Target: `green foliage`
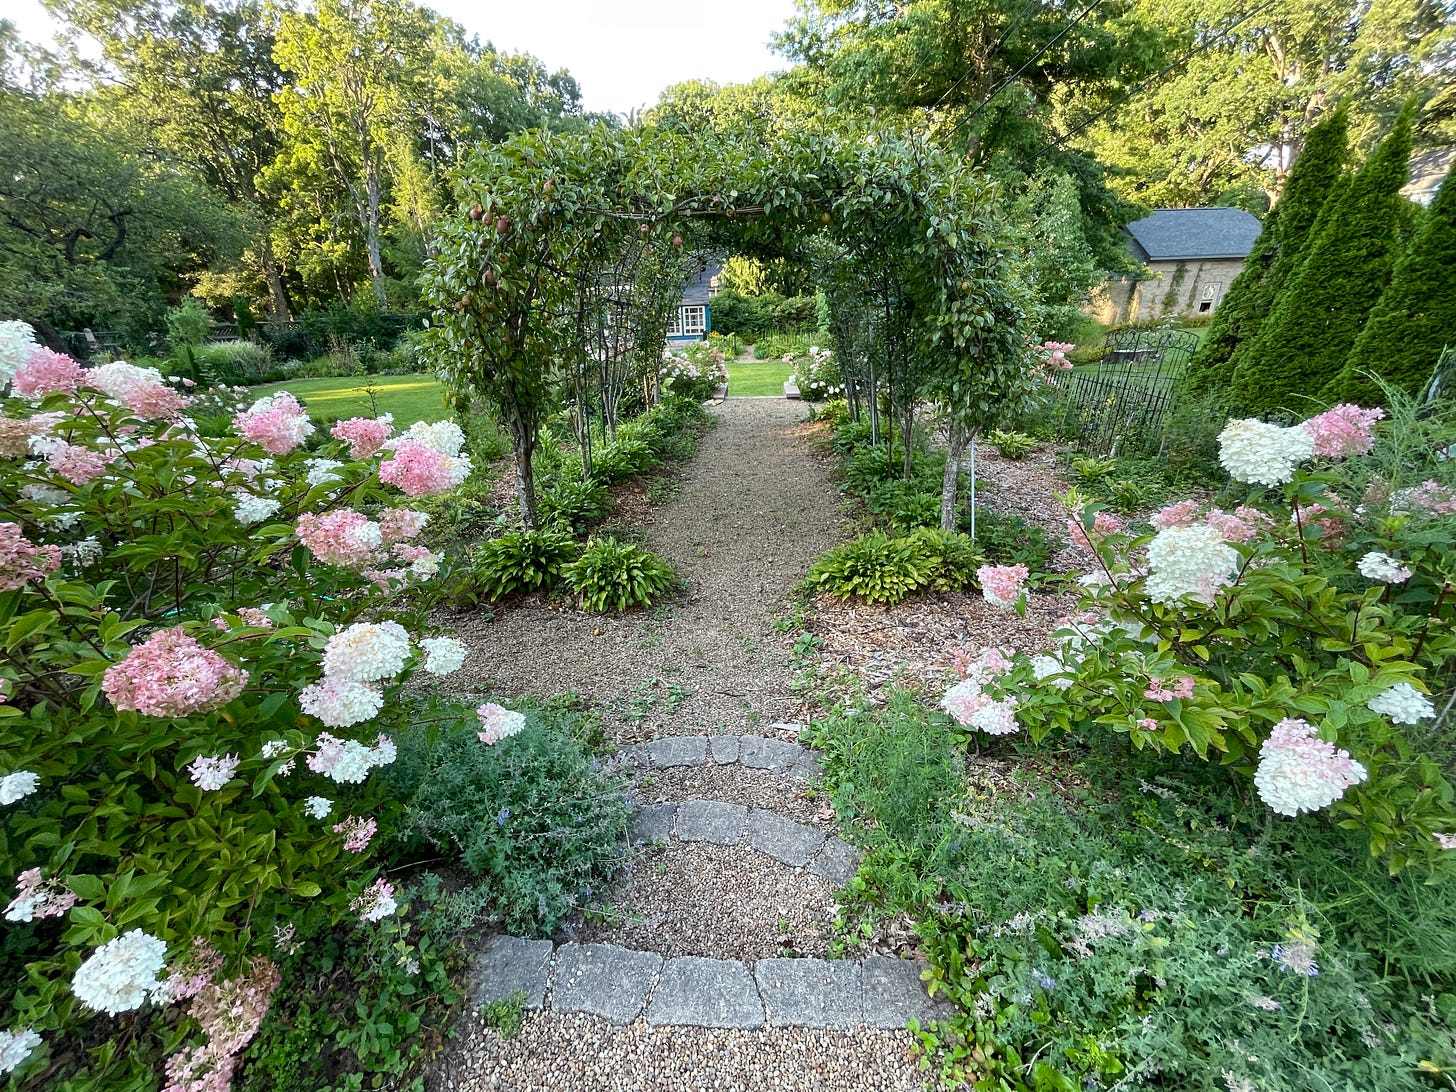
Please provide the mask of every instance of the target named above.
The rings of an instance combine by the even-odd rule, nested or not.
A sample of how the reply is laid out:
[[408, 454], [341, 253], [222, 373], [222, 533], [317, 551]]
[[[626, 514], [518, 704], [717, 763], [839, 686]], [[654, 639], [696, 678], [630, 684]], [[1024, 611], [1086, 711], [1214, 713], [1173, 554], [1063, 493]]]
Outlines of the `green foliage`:
[[750, 297], [732, 289], [724, 289], [712, 298], [710, 311], [712, 330], [727, 335], [735, 335], [744, 342], [758, 346], [759, 341], [773, 334], [792, 334], [816, 330], [818, 323], [812, 295], [786, 297], [770, 290]]
[[[1321, 1090], [1332, 1087], [1418, 1090], [1417, 1060], [1450, 1061], [1452, 1008], [1432, 999], [1451, 990], [1456, 920], [1449, 877], [1428, 885], [1412, 875], [1390, 880], [1371, 867], [1347, 832], [1301, 823], [1267, 824], [1217, 769], [1180, 756], [1148, 755], [1094, 731], [1058, 753], [990, 775], [973, 766], [969, 776], [949, 751], [942, 717], [904, 692], [892, 692], [883, 707], [862, 706], [814, 720], [810, 736], [825, 755], [825, 786], [837, 811], [868, 849], [848, 890], [850, 919], [911, 916], [930, 961], [929, 988], [958, 1007], [925, 1036], [948, 1076], [998, 1090], [1066, 1089], [1116, 1083], [1227, 1092], [1226, 1073], [1257, 1087]], [[1318, 975], [1284, 970], [1276, 946], [1309, 945]]]
[[618, 439], [605, 447], [593, 457], [593, 476], [607, 483], [613, 484], [639, 475], [657, 467], [660, 463], [651, 445], [645, 437], [622, 436], [619, 432]]
[[1333, 200], [1339, 202], [1320, 218], [1317, 234], [1307, 245], [1298, 272], [1288, 280], [1253, 345], [1242, 354], [1233, 377], [1231, 397], [1241, 412], [1302, 411], [1344, 364], [1368, 315], [1390, 277], [1404, 198], [1398, 193], [1407, 180], [1413, 104], [1407, 105], [1379, 149]]
[[169, 341], [174, 352], [186, 347], [195, 349], [204, 342], [208, 334], [211, 319], [203, 302], [195, 298], [188, 298], [179, 306], [169, 309], [166, 315], [166, 325]]
[[1456, 266], [1456, 174], [1449, 172], [1437, 196], [1420, 221], [1415, 236], [1395, 264], [1391, 280], [1374, 307], [1339, 376], [1325, 393], [1338, 401], [1353, 400], [1363, 405], [1378, 404], [1381, 389], [1364, 375], [1368, 371], [1412, 394], [1419, 393], [1429, 380], [1444, 347], [1456, 343], [1456, 285], [1450, 273]]
[[579, 477], [561, 476], [542, 494], [541, 507], [545, 517], [575, 531], [579, 531], [611, 514], [615, 507], [606, 486], [594, 479], [586, 479]]
[[923, 526], [914, 531], [913, 536], [921, 542], [925, 551], [935, 566], [929, 578], [929, 590], [940, 592], [955, 592], [968, 590], [977, 586], [976, 570], [987, 562], [977, 545], [968, 535], [955, 531], [947, 531], [931, 526]]
[[524, 990], [518, 990], [509, 997], [489, 1002], [481, 1007], [479, 1014], [484, 1025], [498, 1031], [504, 1039], [512, 1039], [518, 1034], [523, 1024], [528, 997]]
[[928, 587], [934, 567], [922, 542], [913, 538], [891, 538], [876, 530], [832, 549], [816, 559], [805, 579], [805, 585], [810, 591], [821, 592], [841, 600], [857, 600], [872, 604], [892, 604]]
[[[1033, 573], [1043, 569], [1054, 551], [1054, 544], [1042, 528], [1014, 514], [1003, 514], [983, 506], [977, 506], [974, 546], [992, 564], [1025, 564]], [[970, 531], [970, 519], [968, 510], [959, 517], [958, 524], [962, 531]]]
[[1088, 483], [1095, 483], [1111, 476], [1117, 469], [1117, 459], [1110, 457], [1083, 455], [1076, 455], [1071, 458], [1071, 468], [1081, 482]]
[[1174, 480], [1191, 485], [1220, 485], [1226, 476], [1218, 460], [1218, 438], [1230, 416], [1221, 391], [1195, 396], [1181, 397], [1164, 424], [1160, 454], [1165, 467]]
[[862, 494], [866, 510], [876, 517], [877, 521], [886, 523], [898, 531], [903, 532], [919, 527], [937, 525], [939, 520], [941, 497], [939, 490], [931, 490], [914, 481], [891, 479], [876, 483]]
[[1020, 432], [1007, 432], [994, 429], [986, 439], [1001, 457], [1019, 460], [1037, 448], [1039, 442], [1033, 437]]
[[1252, 345], [1286, 282], [1296, 270], [1318, 216], [1342, 170], [1346, 154], [1348, 112], [1338, 108], [1310, 131], [1303, 149], [1289, 173], [1281, 199], [1264, 222], [1263, 229], [1247, 257], [1243, 271], [1233, 281], [1214, 314], [1210, 331], [1189, 363], [1184, 386], [1192, 393], [1218, 393], [1232, 380], [1240, 346]]
[[590, 539], [578, 559], [562, 570], [572, 591], [578, 595], [582, 609], [593, 612], [623, 611], [632, 607], [647, 606], [678, 585], [678, 578], [670, 563], [645, 548], [607, 536]]
[[506, 929], [518, 934], [548, 936], [572, 910], [618, 867], [623, 856], [629, 807], [624, 779], [606, 771], [577, 736], [582, 727], [573, 715], [549, 708], [527, 708], [525, 729], [490, 746], [480, 743], [473, 723], [448, 723], [437, 730], [421, 728], [401, 736], [398, 766], [390, 770], [391, 787], [408, 801], [401, 833], [459, 861], [477, 880]]
[[278, 378], [277, 370], [273, 365], [270, 351], [266, 346], [246, 341], [234, 341], [200, 345], [190, 350], [202, 379], [211, 384], [230, 386], [252, 386]]
[[282, 980], [258, 1034], [245, 1053], [236, 1085], [242, 1092], [340, 1092], [388, 1081], [396, 1088], [418, 1077], [439, 1039], [430, 1031], [443, 1025], [462, 997], [456, 981], [460, 967], [460, 928], [450, 912], [451, 899], [437, 877], [427, 874], [420, 884], [407, 886], [397, 897], [401, 908], [389, 922], [362, 929], [350, 924], [309, 937], [281, 964]]
[[815, 334], [782, 333], [774, 332], [760, 337], [753, 346], [753, 357], [758, 360], [774, 359], [789, 362], [806, 357], [816, 338]]
[[566, 574], [567, 568], [581, 553], [581, 548], [568, 531], [551, 528], [513, 531], [480, 544], [472, 563], [472, 575], [487, 599], [497, 602], [512, 595], [554, 590]]

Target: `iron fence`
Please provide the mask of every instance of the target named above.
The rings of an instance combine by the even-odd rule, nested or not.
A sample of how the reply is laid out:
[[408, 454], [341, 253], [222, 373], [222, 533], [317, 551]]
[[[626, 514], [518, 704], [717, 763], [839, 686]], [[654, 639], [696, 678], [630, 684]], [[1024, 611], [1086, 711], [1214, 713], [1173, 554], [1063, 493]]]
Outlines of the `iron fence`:
[[1071, 400], [1075, 403], [1080, 445], [1090, 453], [1116, 455], [1129, 449], [1157, 450], [1165, 421], [1173, 409], [1176, 392], [1189, 360], [1201, 341], [1195, 333], [1174, 329], [1128, 329], [1108, 334], [1102, 360], [1075, 369], [1066, 380]]

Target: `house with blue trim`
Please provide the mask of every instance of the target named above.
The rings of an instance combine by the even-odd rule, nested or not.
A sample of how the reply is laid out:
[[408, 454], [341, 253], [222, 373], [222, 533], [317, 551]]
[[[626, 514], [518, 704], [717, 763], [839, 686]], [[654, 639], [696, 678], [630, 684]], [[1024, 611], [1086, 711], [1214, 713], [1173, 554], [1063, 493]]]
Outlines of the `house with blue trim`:
[[669, 346], [706, 339], [711, 328], [711, 299], [717, 292], [720, 284], [722, 264], [714, 260], [707, 260], [686, 287], [675, 311], [669, 319], [666, 340]]

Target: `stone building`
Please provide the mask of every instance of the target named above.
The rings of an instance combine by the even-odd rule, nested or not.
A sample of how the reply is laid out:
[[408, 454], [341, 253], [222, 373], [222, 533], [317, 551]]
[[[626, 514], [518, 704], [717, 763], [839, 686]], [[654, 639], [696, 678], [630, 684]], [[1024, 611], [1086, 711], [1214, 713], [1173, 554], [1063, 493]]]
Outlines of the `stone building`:
[[1226, 207], [1161, 209], [1125, 227], [1132, 256], [1145, 267], [1140, 274], [1111, 279], [1096, 292], [1089, 310], [1095, 320], [1106, 325], [1152, 321], [1166, 317], [1206, 315], [1215, 311], [1234, 278], [1243, 270], [1245, 260], [1261, 230], [1260, 220], [1242, 209]]

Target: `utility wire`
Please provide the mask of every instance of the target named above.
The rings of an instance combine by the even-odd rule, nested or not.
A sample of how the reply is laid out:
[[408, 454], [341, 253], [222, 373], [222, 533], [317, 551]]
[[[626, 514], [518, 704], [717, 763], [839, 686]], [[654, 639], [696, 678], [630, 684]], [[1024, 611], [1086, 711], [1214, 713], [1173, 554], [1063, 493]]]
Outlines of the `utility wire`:
[[[1012, 32], [1027, 13], [1037, 6], [1040, 0], [1029, 0], [1014, 15], [998, 39], [987, 53], [987, 62], [995, 58], [1000, 49], [1008, 40]], [[949, 86], [929, 109], [933, 111], [942, 106], [952, 93], [972, 75], [975, 69], [968, 67], [966, 72]]]
[[1272, 5], [1275, 0], [1265, 0], [1241, 16], [1217, 34], [1194, 47], [1157, 72], [1137, 84], [1125, 94], [1101, 110], [1087, 118], [1061, 137], [1047, 143], [1029, 156], [1026, 162], [1034, 160], [1043, 154], [1063, 144], [1105, 115], [1116, 109], [1147, 87], [1202, 52], [1224, 41], [1242, 24]]
[[1030, 66], [1070, 32], [1103, 1], [1092, 0], [1066, 26], [1043, 45], [1014, 72], [994, 88], [977, 106], [972, 112], [957, 122], [944, 139], [948, 142], [963, 127], [980, 115], [998, 95], [1020, 77]]

